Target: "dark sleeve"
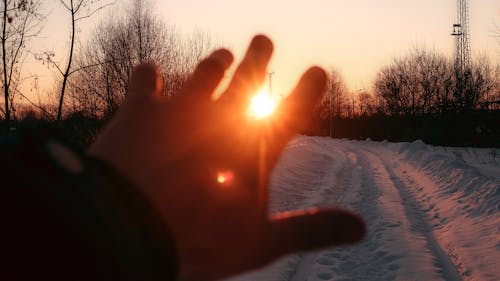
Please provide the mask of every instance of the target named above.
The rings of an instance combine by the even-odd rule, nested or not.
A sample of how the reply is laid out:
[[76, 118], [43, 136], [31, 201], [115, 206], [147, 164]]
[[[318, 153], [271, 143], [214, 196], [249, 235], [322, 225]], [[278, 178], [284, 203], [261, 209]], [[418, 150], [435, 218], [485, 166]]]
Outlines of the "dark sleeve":
[[71, 149], [56, 140], [40, 140], [28, 135], [21, 137], [0, 138], [0, 253], [0, 280], [176, 280], [177, 268], [174, 246], [166, 226], [142, 194], [120, 174], [104, 163]]

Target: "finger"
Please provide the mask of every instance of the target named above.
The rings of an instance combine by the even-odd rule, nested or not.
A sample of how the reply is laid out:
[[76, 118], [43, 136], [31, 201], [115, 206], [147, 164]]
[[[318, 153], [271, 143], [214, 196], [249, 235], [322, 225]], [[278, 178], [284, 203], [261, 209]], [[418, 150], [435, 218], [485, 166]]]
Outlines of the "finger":
[[290, 95], [276, 111], [272, 118], [272, 130], [268, 142], [272, 148], [271, 152], [278, 155], [283, 148], [288, 142], [298, 131], [307, 127], [310, 123], [312, 119], [312, 113], [316, 105], [321, 99], [326, 88], [327, 78], [325, 71], [318, 67], [312, 67], [305, 72], [297, 85]]
[[256, 93], [256, 92], [262, 84], [265, 78], [267, 66], [273, 51], [273, 45], [270, 39], [263, 35], [256, 35], [253, 39], [242, 62], [236, 70], [232, 79], [227, 89], [220, 99], [221, 102], [233, 102], [239, 104], [246, 104], [249, 99], [249, 97]]
[[210, 55], [199, 63], [195, 70], [187, 82], [181, 97], [207, 99], [211, 96], [223, 77], [225, 72], [229, 67], [233, 61], [233, 56], [231, 52], [225, 49], [220, 49], [215, 51]]
[[318, 67], [312, 67], [306, 71], [295, 88], [279, 110], [280, 121], [285, 127], [289, 128], [290, 135], [292, 135], [299, 130], [305, 128], [310, 122], [314, 108], [321, 99], [326, 88], [327, 80], [327, 76], [324, 70]]
[[128, 89], [129, 99], [135, 102], [148, 100], [157, 96], [161, 96], [163, 91], [163, 79], [159, 69], [155, 64], [151, 63], [145, 63], [139, 65], [135, 67], [130, 78], [129, 88]]
[[271, 245], [274, 245], [269, 255], [275, 257], [298, 251], [304, 251], [313, 250], [330, 246], [335, 246], [347, 244], [352, 244], [361, 241], [364, 237], [366, 233], [366, 227], [361, 217], [346, 210], [338, 209], [330, 209], [332, 210], [314, 211], [310, 211], [306, 213], [286, 213], [277, 215], [271, 222]]

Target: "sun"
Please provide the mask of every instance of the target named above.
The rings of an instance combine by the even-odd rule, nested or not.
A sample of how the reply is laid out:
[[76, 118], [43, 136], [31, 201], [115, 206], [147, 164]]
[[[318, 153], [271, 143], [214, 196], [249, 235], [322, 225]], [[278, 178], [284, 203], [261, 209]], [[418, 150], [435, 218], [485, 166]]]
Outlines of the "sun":
[[276, 106], [275, 102], [274, 101], [269, 94], [265, 91], [259, 91], [251, 100], [251, 102], [249, 110], [251, 116], [255, 119], [261, 119], [268, 116], [272, 114]]

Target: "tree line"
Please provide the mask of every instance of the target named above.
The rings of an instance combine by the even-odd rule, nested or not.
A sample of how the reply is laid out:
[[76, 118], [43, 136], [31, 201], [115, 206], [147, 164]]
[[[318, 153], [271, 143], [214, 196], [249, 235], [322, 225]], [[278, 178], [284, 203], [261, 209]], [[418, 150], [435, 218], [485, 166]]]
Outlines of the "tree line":
[[364, 89], [354, 93], [348, 92], [338, 72], [332, 71], [326, 95], [316, 110], [313, 125], [307, 133], [311, 134], [356, 139], [372, 138], [377, 140], [410, 141], [420, 138], [432, 144], [448, 145], [500, 146], [500, 65], [493, 63], [484, 57], [474, 60], [470, 66], [462, 68], [453, 59], [437, 52], [419, 48], [415, 48], [406, 55], [395, 59], [390, 63], [379, 70], [371, 89]]
[[485, 57], [474, 60], [471, 66], [464, 70], [458, 70], [455, 61], [437, 52], [416, 48], [403, 57], [395, 58], [392, 63], [381, 68], [377, 73], [376, 78], [371, 89], [363, 89], [356, 92], [349, 92], [338, 72], [333, 69], [330, 74], [330, 82], [325, 96], [317, 110], [317, 118], [326, 119], [332, 116], [336, 118], [341, 117], [368, 116], [376, 114], [384, 114], [394, 116], [417, 116], [455, 112], [456, 113], [477, 110], [500, 110], [500, 64], [494, 64]]

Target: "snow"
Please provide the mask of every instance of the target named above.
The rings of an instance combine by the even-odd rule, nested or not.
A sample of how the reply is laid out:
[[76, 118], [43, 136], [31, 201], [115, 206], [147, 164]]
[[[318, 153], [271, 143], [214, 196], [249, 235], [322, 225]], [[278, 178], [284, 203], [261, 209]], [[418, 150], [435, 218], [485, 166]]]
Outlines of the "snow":
[[362, 243], [352, 246], [327, 249], [316, 252], [292, 254], [263, 269], [238, 276], [225, 281], [270, 280], [313, 281], [342, 280], [500, 280], [500, 215], [500, 149], [491, 149], [436, 147], [417, 141], [411, 143], [335, 140], [329, 138], [298, 136], [288, 145], [273, 174], [270, 191], [271, 195], [270, 213], [313, 207], [338, 206], [353, 210], [365, 218], [368, 228], [367, 237]]

